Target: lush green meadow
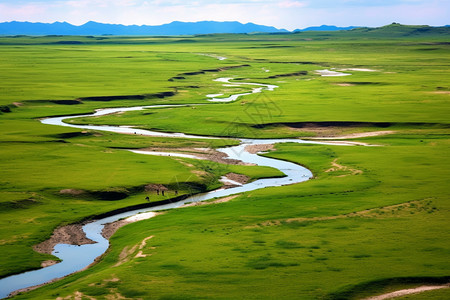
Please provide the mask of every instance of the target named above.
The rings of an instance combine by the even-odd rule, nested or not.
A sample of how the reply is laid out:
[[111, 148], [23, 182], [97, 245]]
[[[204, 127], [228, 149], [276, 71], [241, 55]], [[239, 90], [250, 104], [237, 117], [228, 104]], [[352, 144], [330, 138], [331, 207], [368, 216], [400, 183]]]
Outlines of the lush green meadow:
[[[150, 194], [152, 202], [174, 196], [175, 183], [180, 195], [214, 189], [220, 186], [217, 178], [229, 172], [244, 174], [252, 179], [280, 175], [278, 171], [263, 167], [226, 165], [179, 158], [140, 155], [123, 150], [146, 148], [177, 149], [221, 147], [238, 143], [229, 137], [305, 137], [356, 133], [391, 129], [394, 134], [357, 139], [378, 147], [281, 144], [266, 155], [306, 165], [315, 174], [314, 179], [304, 183], [248, 192], [228, 202], [169, 211], [155, 218], [124, 226], [111, 239], [111, 246], [100, 262], [89, 269], [15, 298], [20, 299], [53, 299], [81, 293], [99, 299], [118, 294], [131, 299], [354, 299], [423, 283], [448, 281], [449, 157], [449, 81], [450, 49], [447, 32], [431, 34], [410, 34], [410, 29], [391, 27], [369, 32], [319, 33], [280, 35], [221, 35], [186, 37], [0, 37], [0, 168], [2, 172], [0, 188], [0, 242], [3, 258], [0, 262], [0, 277], [39, 267], [41, 262], [52, 257], [33, 252], [32, 246], [48, 238], [57, 226], [73, 223], [109, 211], [145, 202], [147, 184], [162, 184], [170, 188], [166, 196]], [[88, 113], [98, 108], [146, 105], [153, 104], [190, 104], [186, 107], [149, 109], [100, 117], [76, 119], [72, 122], [87, 124], [131, 125], [147, 129], [225, 137], [217, 140], [149, 137], [90, 131], [40, 124], [39, 119], [48, 116]], [[207, 102], [206, 94], [232, 94], [249, 91], [246, 87], [227, 86], [213, 80], [221, 77], [233, 77], [235, 82], [254, 82], [279, 85], [274, 91], [246, 96], [233, 103], [220, 104]], [[333, 68], [353, 75], [343, 77], [322, 77], [314, 71]], [[424, 293], [431, 298], [442, 299], [449, 296], [448, 290]], [[132, 248], [149, 236], [140, 258]], [[228, 57], [219, 61], [214, 55]], [[68, 190], [82, 193], [60, 193]]]

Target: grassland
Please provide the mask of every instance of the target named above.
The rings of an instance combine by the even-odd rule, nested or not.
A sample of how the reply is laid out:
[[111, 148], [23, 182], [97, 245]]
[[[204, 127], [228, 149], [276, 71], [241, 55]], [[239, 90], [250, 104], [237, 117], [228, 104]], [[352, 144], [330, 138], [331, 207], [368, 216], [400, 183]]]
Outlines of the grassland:
[[[248, 192], [226, 203], [170, 211], [153, 219], [124, 226], [112, 237], [110, 250], [96, 266], [61, 281], [17, 297], [21, 299], [51, 299], [80, 293], [100, 299], [118, 293], [130, 299], [315, 299], [319, 298], [350, 299], [430, 282], [448, 281], [448, 234], [449, 122], [449, 54], [448, 34], [402, 35], [390, 29], [391, 35], [382, 32], [320, 33], [284, 35], [221, 35], [174, 38], [84, 37], [0, 37], [0, 104], [3, 112], [0, 116], [1, 220], [1, 276], [39, 267], [41, 261], [50, 257], [33, 252], [32, 246], [47, 238], [55, 227], [85, 219], [91, 215], [144, 202], [146, 184], [155, 183], [171, 186], [175, 181], [184, 183], [180, 194], [219, 187], [217, 178], [228, 172], [242, 173], [254, 178], [280, 175], [269, 168], [199, 164], [194, 160], [144, 156], [120, 150], [126, 148], [204, 148], [236, 144], [234, 140], [198, 140], [155, 138], [88, 131], [44, 125], [37, 120], [42, 117], [90, 112], [97, 108], [158, 104], [196, 104], [186, 108], [154, 109], [95, 118], [76, 119], [76, 123], [128, 125], [158, 130], [217, 136], [262, 137], [310, 136], [392, 129], [396, 134], [361, 139], [381, 147], [353, 147], [283, 144], [267, 155], [305, 165], [313, 171], [315, 179], [305, 183]], [[247, 96], [234, 103], [207, 105], [205, 94], [245, 92], [242, 87], [225, 87], [214, 79], [219, 77], [234, 77], [239, 82], [257, 82], [279, 85], [275, 91]], [[368, 68], [376, 72], [346, 70], [353, 75], [344, 77], [321, 77], [313, 71], [327, 68], [347, 69]], [[146, 257], [133, 258], [137, 253], [130, 252], [125, 262], [123, 252], [153, 235], [143, 250]], [[427, 292], [437, 299], [448, 296], [448, 291]], [[78, 196], [59, 193], [67, 189], [84, 191]], [[201, 54], [214, 54], [228, 57], [223, 61]], [[72, 39], [83, 43], [78, 45], [68, 44]], [[334, 162], [344, 167], [331, 170]], [[151, 195], [154, 201], [164, 198]], [[121, 199], [110, 199], [118, 193]]]

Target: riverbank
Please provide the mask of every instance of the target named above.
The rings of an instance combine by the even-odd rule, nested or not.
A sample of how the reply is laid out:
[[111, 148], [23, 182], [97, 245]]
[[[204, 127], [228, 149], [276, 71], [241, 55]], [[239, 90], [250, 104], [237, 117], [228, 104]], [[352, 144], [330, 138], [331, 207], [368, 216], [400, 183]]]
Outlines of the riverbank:
[[[105, 236], [109, 237], [120, 227], [126, 225], [126, 221], [114, 223], [119, 220], [152, 210], [170, 209], [179, 207], [188, 202], [198, 202], [218, 197], [226, 196], [271, 186], [280, 186], [305, 181], [312, 177], [311, 172], [305, 168], [295, 164], [259, 156], [255, 153], [245, 151], [246, 144], [237, 146], [220, 149], [226, 157], [249, 164], [268, 166], [279, 170], [286, 175], [285, 177], [261, 179], [250, 183], [242, 184], [238, 181], [249, 181], [246, 177], [233, 173], [228, 173], [228, 181], [232, 183], [228, 189], [219, 189], [206, 193], [192, 196], [182, 195], [178, 197], [176, 202], [172, 199], [142, 204], [133, 206], [136, 210], [130, 211], [131, 207], [123, 208], [96, 216], [97, 220], [86, 224], [82, 228], [88, 239], [97, 243], [89, 244], [80, 234], [80, 230], [75, 226], [67, 227], [78, 232], [73, 234], [61, 234], [68, 231], [62, 230], [55, 232], [53, 241], [42, 244], [37, 248], [46, 248], [48, 252], [52, 244], [54, 248], [52, 254], [60, 258], [62, 262], [45, 268], [27, 273], [23, 273], [2, 279], [0, 283], [11, 281], [17, 282], [29, 278], [31, 274], [46, 273], [47, 277], [41, 276], [31, 284], [26, 283], [30, 286], [35, 286], [69, 274], [84, 268], [91, 264], [108, 249], [109, 244]], [[77, 255], [73, 255], [75, 249], [69, 247], [65, 244], [53, 244], [57, 237], [70, 241], [67, 236], [72, 236], [73, 242], [77, 244]], [[43, 120], [42, 122], [48, 124], [61, 124], [64, 118], [59, 117], [52, 120]], [[253, 140], [246, 140], [246, 143], [250, 142], [254, 145], [260, 145], [272, 144], [272, 142]], [[84, 257], [84, 263], [81, 268], [76, 266], [79, 262], [76, 256]], [[116, 128], [118, 132], [123, 133], [122, 127], [115, 127], [109, 126], [105, 130], [112, 131]], [[62, 276], [52, 272], [52, 268], [64, 269]], [[89, 250], [90, 244], [98, 248], [93, 252]], [[288, 141], [280, 139], [275, 142], [282, 143]], [[134, 108], [122, 108], [127, 112]], [[94, 114], [101, 114], [105, 112], [99, 110]], [[148, 136], [153, 132], [145, 131]], [[122, 109], [113, 109], [117, 113]], [[12, 288], [9, 292], [16, 290], [18, 288]], [[296, 142], [302, 143], [304, 141], [296, 140]], [[199, 136], [196, 138], [209, 138]], [[71, 125], [72, 128], [79, 125]], [[170, 134], [176, 137], [177, 134]], [[158, 131], [157, 135], [162, 135]]]

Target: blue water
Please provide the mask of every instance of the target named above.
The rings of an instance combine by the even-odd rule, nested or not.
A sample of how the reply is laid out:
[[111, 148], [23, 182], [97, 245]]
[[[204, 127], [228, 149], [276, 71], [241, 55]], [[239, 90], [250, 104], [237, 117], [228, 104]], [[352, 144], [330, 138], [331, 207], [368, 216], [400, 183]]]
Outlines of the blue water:
[[[0, 298], [4, 298], [14, 291], [42, 284], [55, 279], [63, 277], [86, 268], [108, 249], [109, 241], [101, 235], [104, 224], [145, 212], [177, 208], [187, 203], [202, 201], [218, 197], [222, 197], [263, 188], [279, 186], [302, 182], [310, 179], [313, 175], [309, 170], [299, 165], [289, 162], [260, 156], [246, 151], [245, 147], [249, 145], [284, 143], [288, 142], [301, 143], [328, 144], [321, 142], [314, 142], [297, 139], [241, 139], [241, 145], [217, 150], [227, 154], [230, 159], [236, 159], [248, 163], [272, 167], [282, 171], [286, 176], [281, 178], [269, 178], [257, 180], [243, 185], [227, 189], [220, 189], [206, 193], [194, 195], [182, 201], [164, 205], [122, 213], [86, 224], [83, 229], [87, 237], [96, 243], [78, 246], [63, 244], [56, 245], [52, 254], [60, 258], [63, 262], [44, 268], [7, 277], [0, 280]], [[63, 126], [120, 133], [137, 134], [150, 136], [194, 138], [201, 139], [214, 139], [214, 137], [188, 135], [181, 133], [167, 133], [136, 129], [130, 127], [78, 125], [69, 124], [62, 121], [69, 119], [92, 116], [97, 116], [120, 112], [142, 110], [148, 108], [180, 107], [185, 105], [155, 105], [146, 106], [104, 109], [98, 110], [92, 114], [49, 118], [40, 121], [44, 124]], [[272, 89], [277, 86], [267, 86], [266, 89]]]

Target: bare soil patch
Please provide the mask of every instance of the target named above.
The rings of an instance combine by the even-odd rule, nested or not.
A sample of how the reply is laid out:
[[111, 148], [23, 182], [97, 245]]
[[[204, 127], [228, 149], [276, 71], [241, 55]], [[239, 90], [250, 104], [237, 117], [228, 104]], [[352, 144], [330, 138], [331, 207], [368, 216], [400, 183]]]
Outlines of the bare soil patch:
[[50, 266], [51, 266], [58, 263], [58, 261], [54, 260], [47, 260], [42, 262], [41, 263], [41, 267], [44, 268]]
[[102, 232], [102, 236], [107, 239], [108, 239], [120, 228], [130, 223], [129, 221], [124, 220], [120, 220], [118, 221], [106, 224], [103, 229]]
[[78, 245], [91, 244], [95, 243], [93, 241], [87, 238], [82, 228], [85, 224], [71, 224], [73, 225], [68, 225], [55, 229], [51, 238], [33, 247], [34, 250], [41, 253], [51, 254], [56, 244], [61, 244]]
[[235, 181], [241, 184], [246, 184], [249, 180], [250, 178], [248, 176], [241, 174], [233, 173], [229, 173], [224, 176], [229, 179]]
[[145, 190], [146, 192], [157, 191], [157, 190], [162, 191], [167, 191], [168, 189], [167, 187], [161, 184], [149, 184], [145, 186]]
[[[393, 132], [392, 130], [387, 130], [388, 128], [397, 124], [398, 123], [382, 122], [369, 122], [337, 121], [322, 121], [318, 122], [292, 122], [270, 123], [254, 125], [253, 127], [259, 129], [277, 127], [281, 126], [291, 131], [299, 132], [298, 137], [311, 138], [311, 135], [306, 136], [301, 133], [313, 133], [314, 138], [333, 138], [337, 137], [344, 138], [356, 138], [360, 134], [366, 134], [368, 133], [363, 131], [368, 127], [375, 127], [372, 132], [377, 132], [377, 134], [387, 134]], [[438, 125], [440, 124], [420, 123], [402, 123], [404, 124], [422, 128], [425, 126]], [[348, 82], [342, 82], [338, 84], [347, 84]], [[348, 83], [351, 84], [358, 84], [356, 83]]]
[[370, 137], [391, 134], [395, 133], [395, 131], [390, 130], [388, 131], [381, 131], [365, 132], [348, 134], [344, 135], [326, 136], [317, 137], [309, 138], [310, 139], [317, 139], [326, 140], [330, 139], [334, 140], [359, 138]]
[[62, 189], [64, 190], [60, 190], [59, 193], [65, 195], [76, 195], [74, 196], [85, 194], [83, 193], [87, 193], [83, 190], [73, 189]]
[[[82, 293], [78, 291], [75, 291], [73, 295], [69, 295], [69, 296], [62, 298], [64, 297], [57, 297], [56, 300], [81, 300], [85, 299], [92, 300], [96, 300], [97, 298], [92, 297]], [[118, 299], [117, 297], [116, 299]]]
[[450, 91], [435, 91], [433, 92], [430, 93], [439, 94], [450, 94]]
[[332, 168], [329, 169], [324, 172], [328, 173], [338, 171], [346, 171], [350, 172], [349, 174], [345, 174], [337, 176], [338, 177], [345, 177], [351, 175], [355, 175], [362, 174], [363, 172], [363, 171], [338, 164], [337, 162], [337, 158], [333, 160], [332, 164]]
[[261, 145], [249, 145], [245, 147], [245, 150], [249, 152], [250, 153], [255, 154], [259, 152], [262, 152], [271, 151], [275, 149], [273, 144], [265, 144]]
[[178, 153], [195, 155], [197, 157], [201, 159], [208, 160], [216, 162], [225, 164], [240, 165], [249, 165], [241, 161], [232, 159], [227, 159], [227, 155], [214, 149], [208, 148], [154, 148], [150, 147], [152, 148], [148, 148], [138, 149], [141, 151], [145, 151], [149, 152], [154, 151], [163, 152]]
[[[147, 243], [148, 240], [153, 238], [155, 236], [150, 236], [143, 239], [140, 244], [137, 244], [132, 247], [128, 247], [128, 246], [124, 247], [122, 251], [119, 256], [119, 261], [113, 266], [115, 267], [127, 262], [133, 259], [133, 258], [137, 258], [150, 256], [153, 254], [143, 254], [142, 248], [146, 247]], [[151, 247], [151, 249], [156, 249], [153, 247]]]
[[332, 83], [333, 85], [345, 87], [355, 86], [355, 84], [347, 83]]
[[426, 286], [422, 286], [415, 288], [399, 290], [394, 292], [388, 293], [381, 295], [370, 297], [363, 300], [379, 300], [390, 299], [407, 295], [419, 293], [432, 290], [449, 288], [450, 284], [445, 285]]

